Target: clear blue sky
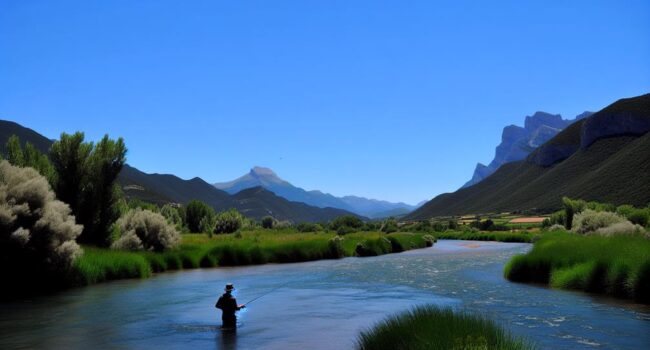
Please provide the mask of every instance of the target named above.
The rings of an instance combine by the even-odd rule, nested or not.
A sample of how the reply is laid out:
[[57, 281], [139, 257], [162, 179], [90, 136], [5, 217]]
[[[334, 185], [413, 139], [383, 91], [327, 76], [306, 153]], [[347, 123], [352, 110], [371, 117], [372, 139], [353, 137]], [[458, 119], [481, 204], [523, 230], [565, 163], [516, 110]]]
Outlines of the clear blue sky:
[[126, 138], [129, 163], [147, 172], [173, 173], [184, 178], [199, 176], [210, 182], [231, 180], [255, 165], [270, 166], [282, 177], [306, 189], [318, 189], [338, 195], [351, 194], [414, 203], [457, 188], [470, 178], [477, 161], [490, 162], [504, 125], [522, 123], [525, 116], [541, 110], [572, 117], [585, 110], [597, 110], [619, 98], [650, 92], [650, 1], [486, 1], [479, 5], [474, 1], [170, 1], [74, 1], [0, 0], [0, 118], [14, 120], [55, 139], [62, 132], [83, 131], [94, 141], [105, 133]]

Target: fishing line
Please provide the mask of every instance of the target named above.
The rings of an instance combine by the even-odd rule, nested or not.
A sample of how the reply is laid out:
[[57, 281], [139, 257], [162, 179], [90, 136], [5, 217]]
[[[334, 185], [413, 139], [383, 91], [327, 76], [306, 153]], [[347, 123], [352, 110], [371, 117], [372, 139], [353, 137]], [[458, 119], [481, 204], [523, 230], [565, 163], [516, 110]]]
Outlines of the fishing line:
[[245, 303], [243, 304], [246, 305], [247, 305], [279, 289], [287, 285], [292, 282], [287, 282], [274, 288], [252, 299]]

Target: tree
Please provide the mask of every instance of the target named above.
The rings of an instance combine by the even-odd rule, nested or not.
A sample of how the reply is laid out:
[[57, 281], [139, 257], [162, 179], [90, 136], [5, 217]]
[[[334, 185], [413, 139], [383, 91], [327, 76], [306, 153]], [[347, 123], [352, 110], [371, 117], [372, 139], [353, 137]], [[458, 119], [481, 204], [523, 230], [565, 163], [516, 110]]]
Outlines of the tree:
[[68, 205], [56, 199], [46, 179], [34, 169], [16, 167], [5, 161], [0, 161], [0, 271], [6, 283], [1, 293], [8, 294], [30, 288], [30, 284], [38, 283], [39, 287], [51, 287], [62, 280], [62, 274], [71, 267], [75, 259], [84, 252], [75, 240], [82, 232], [82, 226], [76, 224]]
[[79, 240], [83, 242], [106, 246], [110, 244], [110, 228], [120, 215], [116, 204], [119, 194], [119, 188], [114, 184], [126, 160], [126, 149], [123, 139], [113, 140], [106, 135], [95, 145], [91, 142], [84, 142], [84, 133], [78, 132], [72, 135], [62, 133], [61, 138], [52, 145], [50, 152], [51, 159], [58, 176], [54, 187], [58, 198], [69, 204], [79, 223], [83, 224], [84, 230]]
[[272, 229], [275, 223], [275, 219], [273, 217], [269, 216], [264, 216], [266, 217], [262, 218], [261, 223], [262, 227], [266, 229]]
[[51, 185], [54, 185], [56, 178], [56, 172], [49, 159], [48, 156], [40, 152], [29, 142], [25, 143], [25, 148], [21, 148], [20, 140], [16, 135], [12, 135], [8, 140], [6, 144], [7, 155], [7, 159], [12, 165], [22, 167], [29, 167], [33, 168], [46, 178]]
[[574, 215], [583, 211], [586, 206], [586, 202], [582, 200], [573, 200], [567, 197], [563, 197], [562, 200], [565, 212], [566, 226], [567, 230], [571, 230], [573, 221]]
[[187, 226], [190, 231], [195, 233], [202, 232], [200, 226], [201, 220], [205, 217], [210, 215], [214, 215], [214, 209], [203, 202], [198, 200], [191, 200], [185, 208], [185, 222]]
[[179, 228], [183, 226], [183, 220], [180, 212], [179, 207], [169, 204], [165, 204], [160, 210], [160, 214], [164, 216], [168, 222], [174, 225]]
[[335, 219], [329, 224], [329, 228], [333, 230], [339, 230], [340, 228], [355, 229], [357, 230], [363, 228], [364, 224], [362, 220], [356, 216], [352, 215], [345, 215], [339, 217]]

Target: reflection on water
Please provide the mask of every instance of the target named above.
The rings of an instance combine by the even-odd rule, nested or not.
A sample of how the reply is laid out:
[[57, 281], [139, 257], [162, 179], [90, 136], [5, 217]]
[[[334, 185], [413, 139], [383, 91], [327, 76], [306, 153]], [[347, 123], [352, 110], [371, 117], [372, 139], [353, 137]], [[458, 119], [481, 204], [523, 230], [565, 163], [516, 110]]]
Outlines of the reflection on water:
[[[420, 304], [430, 303], [482, 313], [496, 320], [514, 333], [531, 338], [544, 348], [594, 349], [645, 349], [650, 342], [650, 310], [646, 307], [597, 298], [585, 294], [552, 290], [542, 287], [510, 283], [502, 278], [503, 265], [511, 255], [529, 250], [528, 244], [514, 244], [441, 241], [433, 248], [371, 258], [322, 261], [309, 263], [210, 269], [162, 274], [147, 280], [120, 281], [70, 291], [54, 296], [40, 298], [27, 302], [2, 305], [0, 315], [0, 348], [95, 348], [234, 349], [341, 349], [353, 347], [358, 333], [386, 316]], [[214, 304], [226, 282], [233, 282], [238, 288], [238, 302], [244, 302], [286, 283], [283, 287], [254, 302], [239, 314], [240, 327], [237, 332], [221, 332], [220, 315]]]

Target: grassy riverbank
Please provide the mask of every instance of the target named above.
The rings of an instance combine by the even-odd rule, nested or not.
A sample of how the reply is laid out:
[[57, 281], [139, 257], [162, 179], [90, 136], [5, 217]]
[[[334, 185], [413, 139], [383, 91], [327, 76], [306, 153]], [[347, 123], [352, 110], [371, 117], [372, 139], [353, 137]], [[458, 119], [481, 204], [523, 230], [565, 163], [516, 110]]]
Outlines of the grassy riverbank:
[[504, 272], [505, 277], [512, 281], [545, 283], [555, 288], [583, 290], [589, 292], [606, 294], [618, 297], [634, 299], [640, 302], [650, 303], [650, 239], [640, 235], [621, 235], [608, 237], [592, 235], [587, 236], [567, 233], [553, 233], [546, 235], [534, 244], [533, 248], [529, 253], [513, 257], [506, 266]]
[[533, 345], [514, 337], [491, 321], [482, 317], [468, 314], [455, 312], [449, 309], [441, 309], [431, 306], [416, 307], [408, 312], [393, 316], [381, 322], [370, 330], [361, 333], [358, 340], [358, 350], [409, 349], [413, 350], [426, 349], [454, 349], [458, 350], [471, 349], [499, 349], [503, 350], [518, 349], [535, 349]]
[[185, 234], [179, 248], [160, 253], [146, 252], [131, 252], [85, 247], [85, 254], [76, 261], [69, 279], [71, 285], [87, 285], [109, 280], [129, 278], [147, 278], [153, 272], [204, 267], [249, 265], [254, 264], [299, 262], [326, 259], [334, 259], [351, 256], [373, 256], [426, 247], [432, 243], [424, 234], [399, 232], [388, 234], [377, 232], [361, 232], [338, 236], [332, 232], [301, 233], [290, 230], [269, 230], [260, 229], [233, 234], [216, 235], [211, 238], [203, 234]]
[[515, 232], [502, 232], [494, 231], [496, 232], [472, 231], [448, 231], [434, 234], [437, 239], [473, 240], [480, 241], [516, 242], [531, 243], [542, 235], [538, 232], [517, 231]]

